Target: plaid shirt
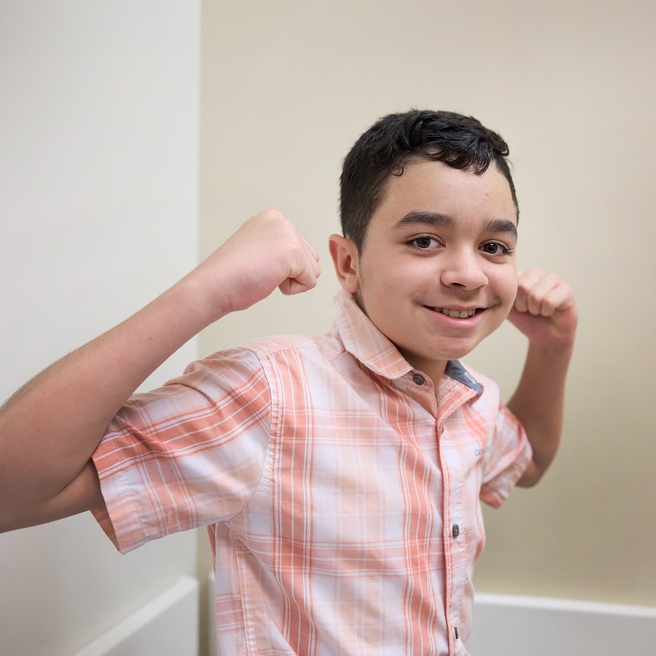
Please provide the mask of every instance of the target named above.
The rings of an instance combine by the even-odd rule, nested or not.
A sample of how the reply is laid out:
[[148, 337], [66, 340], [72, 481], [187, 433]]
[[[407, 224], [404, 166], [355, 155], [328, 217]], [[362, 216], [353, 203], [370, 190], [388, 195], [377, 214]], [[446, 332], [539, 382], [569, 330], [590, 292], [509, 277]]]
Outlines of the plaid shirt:
[[119, 551], [126, 552], [152, 539], [206, 524], [215, 556], [217, 641], [221, 655], [465, 655], [473, 597], [473, 566], [485, 543], [480, 499], [496, 507], [502, 503], [530, 460], [531, 450], [522, 427], [501, 403], [496, 383], [451, 361], [439, 383], [437, 401], [431, 379], [411, 367], [347, 294], [340, 292], [334, 302], [335, 323], [331, 333], [321, 337], [281, 337], [259, 340], [240, 349], [224, 351], [189, 366], [183, 376], [150, 393], [137, 395], [116, 415], [94, 457], [108, 511], [94, 514]]

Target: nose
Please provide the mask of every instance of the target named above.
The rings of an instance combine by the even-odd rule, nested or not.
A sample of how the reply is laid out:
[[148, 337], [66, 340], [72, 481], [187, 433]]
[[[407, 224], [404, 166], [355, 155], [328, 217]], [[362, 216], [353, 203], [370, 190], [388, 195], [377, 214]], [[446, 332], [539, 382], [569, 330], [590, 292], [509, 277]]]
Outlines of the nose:
[[473, 253], [462, 250], [458, 250], [446, 255], [442, 260], [443, 267], [440, 278], [442, 283], [450, 287], [461, 288], [465, 290], [475, 290], [488, 284], [488, 279], [483, 269], [478, 253]]

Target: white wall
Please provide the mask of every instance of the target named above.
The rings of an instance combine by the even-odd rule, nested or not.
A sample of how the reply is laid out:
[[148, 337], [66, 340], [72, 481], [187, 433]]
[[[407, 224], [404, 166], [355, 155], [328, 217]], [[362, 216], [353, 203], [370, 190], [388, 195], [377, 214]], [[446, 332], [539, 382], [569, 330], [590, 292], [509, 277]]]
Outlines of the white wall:
[[[538, 266], [559, 272], [577, 291], [581, 319], [568, 390], [566, 426], [561, 450], [551, 470], [536, 489], [515, 491], [501, 511], [485, 511], [489, 539], [476, 574], [477, 590], [656, 606], [656, 445], [653, 410], [656, 387], [655, 309], [656, 287], [656, 162], [656, 38], [656, 3], [647, 1], [531, 0], [371, 0], [319, 2], [248, 0], [228, 6], [208, 0], [203, 6], [203, 84], [201, 158], [201, 248], [208, 253], [250, 215], [266, 206], [277, 206], [293, 219], [319, 250], [324, 273], [315, 291], [296, 298], [274, 295], [264, 303], [210, 327], [201, 337], [201, 354], [265, 334], [285, 332], [324, 332], [330, 324], [330, 299], [337, 286], [327, 250], [327, 236], [338, 229], [338, 181], [342, 159], [357, 137], [379, 116], [414, 106], [461, 111], [479, 118], [509, 141], [521, 209], [518, 254], [520, 267]], [[512, 392], [522, 365], [526, 341], [508, 324], [476, 350], [466, 361], [497, 379], [506, 397]]]
[[[197, 262], [198, 127], [200, 32], [200, 6], [195, 0], [0, 0], [0, 402], [50, 362], [120, 321], [173, 283]], [[195, 575], [196, 533], [183, 534], [149, 545], [125, 557], [118, 555], [88, 514], [45, 526], [0, 535], [0, 653], [15, 656], [66, 656], [72, 654], [183, 575]], [[148, 387], [175, 375], [196, 355], [194, 342], [187, 344], [153, 375]]]

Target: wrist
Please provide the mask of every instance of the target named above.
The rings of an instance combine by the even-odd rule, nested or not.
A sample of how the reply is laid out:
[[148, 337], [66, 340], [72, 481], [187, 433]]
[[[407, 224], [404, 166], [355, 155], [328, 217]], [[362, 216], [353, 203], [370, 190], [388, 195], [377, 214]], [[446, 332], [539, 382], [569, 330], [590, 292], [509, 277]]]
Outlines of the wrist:
[[529, 341], [529, 351], [537, 354], [541, 354], [553, 358], [555, 357], [569, 360], [573, 354], [574, 346], [574, 338], [572, 337], [571, 339], [560, 342], [549, 342]]
[[209, 285], [205, 284], [194, 275], [189, 274], [164, 293], [176, 307], [178, 316], [189, 325], [189, 330], [196, 334], [224, 316], [230, 313], [230, 309], [219, 302], [207, 292]]

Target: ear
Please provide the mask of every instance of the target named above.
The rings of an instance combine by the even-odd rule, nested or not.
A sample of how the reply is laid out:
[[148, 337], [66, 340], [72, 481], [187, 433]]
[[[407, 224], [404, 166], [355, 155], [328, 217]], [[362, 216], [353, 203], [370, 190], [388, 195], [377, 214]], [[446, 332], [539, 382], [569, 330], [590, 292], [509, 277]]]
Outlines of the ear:
[[329, 239], [329, 249], [334, 265], [337, 277], [343, 289], [349, 293], [356, 293], [359, 289], [359, 258], [357, 249], [353, 241], [336, 234], [332, 234]]

